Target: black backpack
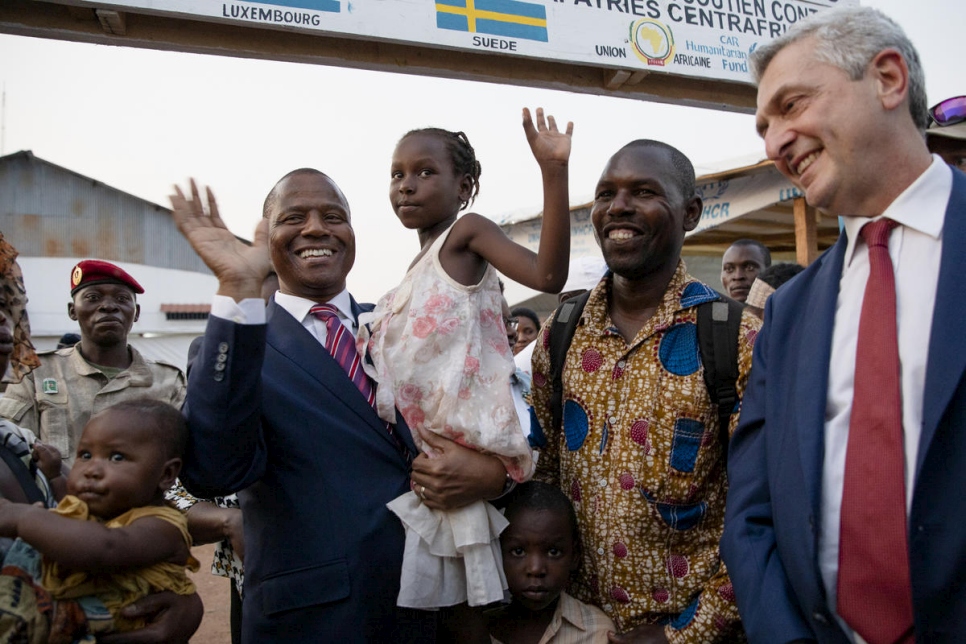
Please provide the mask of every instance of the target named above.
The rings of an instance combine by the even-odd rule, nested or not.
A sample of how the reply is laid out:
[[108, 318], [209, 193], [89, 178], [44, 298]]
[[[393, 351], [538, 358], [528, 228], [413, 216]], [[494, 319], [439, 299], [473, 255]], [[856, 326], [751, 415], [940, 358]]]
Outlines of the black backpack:
[[[738, 371], [738, 341], [741, 316], [744, 304], [723, 296], [718, 300], [702, 303], [697, 306], [697, 334], [706, 385], [711, 400], [718, 408], [720, 438], [725, 459], [727, 455], [729, 440], [728, 430], [730, 418], [738, 401], [737, 385]], [[587, 291], [579, 296], [569, 299], [560, 305], [550, 328], [549, 346], [552, 426], [555, 430], [561, 427], [563, 412], [563, 390], [562, 373], [567, 353], [578, 322], [591, 292]]]

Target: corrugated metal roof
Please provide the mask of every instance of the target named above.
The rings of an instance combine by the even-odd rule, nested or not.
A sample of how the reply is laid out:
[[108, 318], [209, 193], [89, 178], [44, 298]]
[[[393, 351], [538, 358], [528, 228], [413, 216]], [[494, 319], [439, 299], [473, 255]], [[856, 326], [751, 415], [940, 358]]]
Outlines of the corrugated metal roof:
[[0, 157], [0, 229], [24, 257], [63, 257], [96, 258], [212, 274], [178, 231], [168, 209], [34, 156], [29, 150]]

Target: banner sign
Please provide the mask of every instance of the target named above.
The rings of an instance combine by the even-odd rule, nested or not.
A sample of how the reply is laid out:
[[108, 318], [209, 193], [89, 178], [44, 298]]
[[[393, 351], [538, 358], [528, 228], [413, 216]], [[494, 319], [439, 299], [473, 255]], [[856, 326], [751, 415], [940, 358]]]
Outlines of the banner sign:
[[106, 6], [261, 27], [283, 28], [335, 36], [515, 56], [637, 71], [647, 71], [749, 83], [747, 57], [757, 46], [780, 35], [808, 15], [836, 5], [857, 5], [859, 0], [264, 0], [257, 3], [235, 0], [97, 0], [99, 9]]
[[[600, 256], [600, 250], [595, 237], [591, 216], [591, 209], [589, 205], [571, 209], [570, 213], [571, 225], [571, 254], [573, 258], [591, 255]], [[538, 215], [525, 220], [502, 224], [501, 227], [508, 237], [516, 243], [537, 253], [541, 233], [542, 217]]]
[[782, 202], [791, 200], [805, 195], [799, 190], [775, 168], [772, 166], [763, 171], [735, 178], [701, 184], [697, 185], [696, 192], [703, 202], [702, 215], [696, 228], [688, 233], [687, 237], [711, 228], [714, 228], [748, 213]]

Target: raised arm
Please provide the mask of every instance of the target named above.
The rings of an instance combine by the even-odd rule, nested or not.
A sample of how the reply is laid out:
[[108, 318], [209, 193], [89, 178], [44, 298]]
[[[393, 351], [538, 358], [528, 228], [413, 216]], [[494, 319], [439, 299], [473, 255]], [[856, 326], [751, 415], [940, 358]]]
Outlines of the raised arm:
[[[189, 377], [187, 398], [183, 411], [188, 421], [190, 433], [182, 479], [187, 489], [203, 498], [226, 495], [248, 486], [261, 476], [265, 461], [261, 432], [260, 383], [261, 365], [265, 350], [265, 324], [237, 324], [232, 320], [212, 314], [208, 321], [205, 336]], [[240, 241], [223, 223], [214, 197], [209, 189], [205, 204], [193, 179], [187, 197], [177, 185], [171, 198], [174, 219], [180, 231], [219, 280], [219, 294], [240, 303], [246, 299], [260, 299], [263, 280], [271, 269], [268, 247], [268, 219], [260, 218], [251, 247]]]
[[523, 126], [532, 152], [540, 167], [542, 175], [544, 205], [535, 277], [544, 287], [532, 286], [543, 291], [558, 293], [566, 281], [569, 267], [570, 245], [569, 179], [569, 162], [573, 122], [568, 122], [565, 132], [558, 132], [554, 116], [547, 116], [545, 121], [542, 107], [536, 109], [536, 123], [532, 120], [528, 108], [523, 109]]
[[543, 292], [558, 293], [566, 281], [569, 267], [570, 245], [569, 182], [568, 168], [573, 124], [569, 122], [565, 131], [559, 132], [553, 116], [545, 117], [542, 107], [537, 109], [535, 122], [531, 117], [530, 110], [523, 108], [523, 125], [531, 150], [541, 169], [544, 200], [541, 234], [538, 252], [534, 253], [510, 240], [495, 223], [483, 217], [468, 215], [457, 222], [467, 248], [489, 262], [501, 273], [521, 284]]
[[262, 282], [272, 269], [268, 250], [268, 219], [261, 219], [256, 229], [253, 242], [250, 246], [239, 240], [225, 225], [220, 216], [216, 200], [210, 188], [206, 188], [207, 212], [194, 179], [190, 182], [190, 196], [186, 196], [178, 186], [174, 186], [175, 194], [170, 195], [174, 218], [179, 230], [189, 242], [192, 247], [219, 280], [218, 294], [231, 297], [237, 301], [248, 298], [260, 298]]
[[189, 550], [184, 537], [177, 527], [160, 518], [146, 517], [136, 520], [126, 527], [108, 528], [97, 522], [68, 518], [41, 507], [0, 500], [0, 535], [11, 537], [20, 537], [49, 559], [71, 569], [94, 571], [108, 573], [139, 568], [161, 562], [183, 563], [187, 561]]

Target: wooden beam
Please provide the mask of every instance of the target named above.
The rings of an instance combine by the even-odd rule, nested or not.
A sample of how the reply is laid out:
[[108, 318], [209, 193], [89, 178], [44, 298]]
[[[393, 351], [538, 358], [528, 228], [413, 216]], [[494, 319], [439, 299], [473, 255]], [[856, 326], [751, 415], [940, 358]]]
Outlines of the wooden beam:
[[817, 223], [814, 209], [808, 207], [804, 197], [796, 197], [793, 203], [795, 230], [797, 262], [803, 266], [808, 266], [818, 256], [817, 233]]
[[125, 15], [123, 12], [101, 9], [96, 9], [95, 13], [105, 33], [113, 35], [123, 36], [126, 32], [125, 23]]
[[359, 37], [295, 32], [281, 28], [202, 20], [197, 18], [130, 9], [123, 13], [123, 35], [105, 32], [99, 21], [78, 20], [75, 16], [86, 8], [97, 8], [96, 3], [83, 0], [57, 0], [51, 3], [32, 0], [0, 0], [0, 33], [110, 45], [315, 64], [559, 90], [750, 113], [755, 110], [756, 88], [749, 83], [731, 82], [663, 73], [615, 72], [614, 68], [463, 50], [446, 49], [419, 44], [369, 40]]
[[650, 72], [646, 70], [638, 70], [631, 73], [630, 77], [625, 84], [631, 85], [635, 85], [641, 82]]
[[605, 70], [605, 79], [604, 84], [607, 89], [611, 90], [615, 90], [619, 88], [631, 77], [631, 72], [624, 70]]

